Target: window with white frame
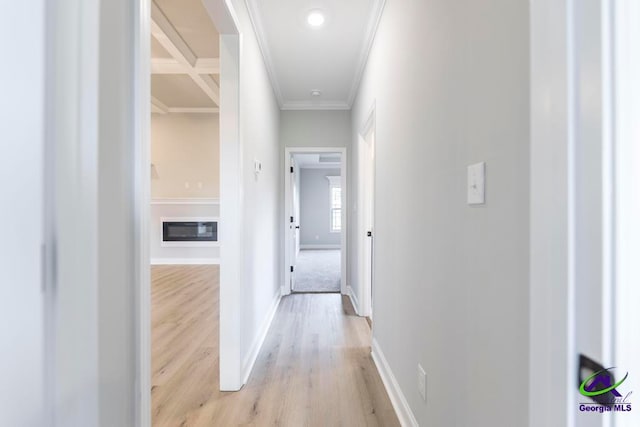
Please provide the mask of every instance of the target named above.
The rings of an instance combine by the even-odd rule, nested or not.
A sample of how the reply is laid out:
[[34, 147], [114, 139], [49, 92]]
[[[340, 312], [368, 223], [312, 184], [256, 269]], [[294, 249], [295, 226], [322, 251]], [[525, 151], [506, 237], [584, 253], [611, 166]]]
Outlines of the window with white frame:
[[329, 181], [330, 189], [330, 232], [340, 232], [342, 227], [342, 191], [340, 177], [338, 176], [326, 176]]

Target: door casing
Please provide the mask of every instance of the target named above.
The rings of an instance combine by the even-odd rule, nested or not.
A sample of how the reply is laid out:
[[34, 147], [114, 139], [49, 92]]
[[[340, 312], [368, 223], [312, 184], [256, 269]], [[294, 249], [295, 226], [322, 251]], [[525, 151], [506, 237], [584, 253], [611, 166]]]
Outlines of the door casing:
[[294, 255], [290, 249], [290, 230], [289, 226], [291, 216], [296, 215], [292, 210], [292, 200], [293, 192], [290, 176], [290, 169], [291, 159], [294, 154], [338, 153], [340, 153], [341, 157], [342, 212], [341, 249], [341, 294], [347, 295], [347, 233], [348, 229], [347, 218], [348, 196], [347, 179], [348, 173], [347, 150], [343, 147], [285, 147], [283, 169], [284, 191], [284, 201], [283, 232], [284, 250], [284, 274], [281, 291], [282, 295], [288, 295], [292, 293], [291, 284], [291, 273], [290, 268], [294, 259]]

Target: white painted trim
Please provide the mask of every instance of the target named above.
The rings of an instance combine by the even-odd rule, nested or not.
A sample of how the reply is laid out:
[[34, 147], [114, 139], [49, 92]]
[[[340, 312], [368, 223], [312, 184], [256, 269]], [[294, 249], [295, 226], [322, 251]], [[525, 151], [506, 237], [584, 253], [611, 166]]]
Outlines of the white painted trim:
[[341, 101], [290, 101], [285, 103], [281, 106], [281, 110], [350, 110], [350, 106], [347, 102]]
[[151, 162], [151, 144], [150, 125], [151, 107], [150, 76], [151, 0], [138, 0], [133, 8], [135, 15], [133, 21], [134, 46], [133, 89], [135, 138], [134, 181], [135, 200], [134, 204], [135, 214], [134, 236], [135, 252], [134, 266], [139, 284], [135, 291], [136, 355], [136, 382], [135, 420], [140, 427], [151, 427], [151, 296], [150, 257], [150, 220], [151, 180], [149, 169]]
[[[282, 284], [282, 294], [287, 295], [291, 293], [291, 274], [290, 270], [291, 260], [291, 254], [287, 247], [288, 241], [287, 231], [289, 230], [290, 218], [293, 214], [290, 209], [291, 201], [291, 186], [289, 174], [290, 161], [292, 154], [311, 153], [341, 153], [341, 167], [340, 165], [342, 184], [342, 206], [347, 207], [349, 198], [349, 190], [347, 184], [348, 174], [349, 166], [348, 168], [347, 149], [344, 147], [285, 147], [284, 154], [283, 170], [284, 190], [284, 222], [282, 238], [284, 251], [284, 280]], [[347, 210], [345, 207], [342, 212], [341, 249], [341, 294], [347, 295], [347, 238], [349, 228]]]
[[348, 286], [347, 287], [347, 294], [349, 297], [356, 313], [359, 316], [361, 316], [360, 305], [359, 307], [359, 302], [353, 291], [353, 289], [350, 285]]
[[575, 395], [576, 368], [575, 317], [575, 211], [575, 173], [574, 169], [576, 112], [575, 73], [576, 54], [575, 47], [575, 0], [541, 0], [530, 2], [530, 163], [529, 302], [529, 371], [528, 375], [529, 427], [556, 425], [575, 427], [576, 405]]
[[219, 222], [219, 217], [203, 216], [199, 216], [193, 217], [192, 215], [188, 217], [160, 217], [161, 222], [199, 222], [210, 221]]
[[347, 103], [350, 109], [354, 101], [360, 85], [361, 81], [377, 31], [383, 13], [386, 0], [373, 0], [373, 3], [371, 12], [365, 33], [365, 37], [359, 57], [359, 64], [356, 73], [354, 77], [348, 97]]
[[404, 427], [420, 427], [407, 401], [405, 396], [390, 367], [376, 339], [372, 338], [372, 351], [371, 356], [376, 366], [400, 423]]
[[149, 261], [151, 265], [220, 265], [220, 258], [153, 258]]
[[[357, 181], [358, 193], [358, 207], [357, 211], [358, 217], [358, 224], [357, 237], [353, 243], [358, 247], [357, 274], [358, 279], [357, 284], [362, 304], [361, 307], [361, 315], [372, 317], [372, 313], [373, 309], [372, 304], [373, 299], [372, 290], [375, 284], [374, 272], [371, 272], [371, 283], [369, 287], [365, 280], [365, 249], [363, 245], [363, 237], [368, 230], [364, 222], [365, 208], [361, 205], [365, 202], [363, 192], [364, 179], [363, 181], [362, 147], [366, 142], [366, 135], [372, 130], [374, 134], [373, 150], [374, 156], [372, 168], [373, 178], [371, 191], [373, 200], [371, 205], [375, 206], [375, 144], [376, 122], [376, 102], [375, 99], [370, 108], [365, 120], [360, 127], [357, 138], [358, 148], [358, 155], [357, 159], [359, 176]], [[371, 230], [375, 236], [375, 212], [371, 211], [372, 219]], [[375, 260], [375, 240], [374, 246], [371, 256], [371, 267], [374, 271]]]
[[159, 114], [163, 115], [168, 113], [164, 111], [157, 106], [153, 104], [151, 104], [151, 114]]
[[[151, 0], [140, 0], [135, 7], [137, 15], [133, 21], [134, 31], [137, 37], [134, 47], [136, 62], [132, 70], [136, 116], [135, 142], [137, 155], [135, 161], [136, 168], [135, 181], [136, 217], [134, 228], [134, 243], [138, 249], [135, 263], [140, 285], [137, 291], [136, 336], [136, 386], [135, 417], [140, 427], [151, 427], [151, 395], [150, 316], [149, 237], [150, 176], [149, 172], [150, 158], [150, 47], [149, 36], [150, 32]], [[227, 223], [241, 216], [241, 157], [239, 80], [241, 51], [241, 36], [237, 17], [230, 0], [202, 0], [220, 35], [221, 59], [221, 90], [225, 95], [225, 104], [220, 106], [220, 129], [221, 163], [230, 158], [230, 169], [221, 172], [221, 184], [226, 184], [227, 190], [221, 197], [223, 210], [221, 216]], [[220, 275], [220, 390], [239, 390], [242, 385], [242, 374], [240, 361], [242, 320], [238, 314], [242, 302], [241, 289], [237, 285], [242, 279], [241, 269], [242, 249], [242, 228], [229, 227], [226, 233], [230, 242], [223, 254], [225, 262]]]
[[169, 107], [161, 101], [155, 97], [151, 95], [151, 101], [152, 113], [163, 114], [167, 114], [169, 111]]
[[[151, 58], [151, 74], [189, 74], [188, 68], [183, 64], [174, 58]], [[219, 74], [220, 69], [219, 58], [197, 58], [193, 67], [194, 71], [200, 74]]]
[[263, 57], [268, 76], [269, 76], [279, 107], [282, 109], [285, 103], [282, 94], [282, 92], [275, 74], [275, 67], [269, 51], [267, 38], [261, 18], [259, 2], [256, 0], [245, 0], [245, 2], [250, 19], [256, 35], [257, 41]]
[[270, 79], [281, 110], [350, 110], [359, 87], [383, 11], [386, 0], [374, 0], [366, 27], [365, 34], [359, 55], [358, 65], [346, 100], [316, 101], [285, 101], [275, 73], [275, 67], [269, 49], [268, 40], [261, 17], [259, 0], [245, 0], [251, 21], [254, 28]]
[[307, 245], [301, 244], [300, 247], [301, 250], [307, 249], [311, 250], [316, 249], [316, 250], [331, 249], [341, 249], [341, 245], [329, 244], [309, 244]]
[[220, 205], [220, 198], [153, 198], [150, 203], [152, 205]]
[[219, 239], [224, 248], [220, 254], [220, 369], [220, 391], [239, 391], [243, 385], [242, 364], [242, 330], [243, 321], [241, 308], [245, 302], [242, 295], [244, 287], [244, 229], [242, 221], [243, 213], [243, 138], [241, 132], [241, 88], [240, 76], [242, 69], [242, 36], [238, 19], [231, 0], [201, 0], [220, 34], [220, 97], [225, 100], [220, 106], [220, 210]]
[[168, 113], [183, 114], [219, 114], [219, 108], [209, 107], [171, 107], [168, 109]]
[[215, 247], [220, 247], [220, 243], [216, 241], [161, 241], [160, 247], [167, 247], [190, 248]]
[[267, 314], [259, 332], [251, 346], [247, 356], [243, 362], [243, 384], [246, 384], [249, 378], [261, 349], [263, 345], [270, 327], [277, 312], [282, 295], [278, 293], [275, 297], [272, 305]]
[[[614, 210], [615, 232], [614, 248], [615, 300], [614, 366], [622, 367], [630, 372], [640, 372], [640, 315], [637, 305], [640, 300], [640, 265], [637, 260], [640, 249], [640, 199], [637, 186], [640, 181], [640, 170], [637, 163], [640, 158], [640, 123], [637, 119], [640, 115], [640, 59], [637, 54], [637, 49], [640, 44], [640, 3], [636, 0], [617, 0], [615, 4], [613, 23], [615, 48], [613, 72], [615, 84], [615, 115], [614, 119], [615, 133], [615, 206]], [[630, 413], [614, 413], [614, 427], [635, 427], [640, 425], [640, 413], [634, 411]], [[636, 379], [634, 385], [636, 390], [639, 383]]]
[[181, 113], [188, 114], [219, 114], [219, 108], [213, 107], [170, 107], [168, 106], [158, 99], [152, 96], [151, 99], [151, 113], [164, 115], [165, 114], [175, 113], [177, 114]]
[[325, 177], [329, 182], [329, 185], [334, 187], [336, 186], [340, 186], [340, 176], [333, 176], [329, 175]]

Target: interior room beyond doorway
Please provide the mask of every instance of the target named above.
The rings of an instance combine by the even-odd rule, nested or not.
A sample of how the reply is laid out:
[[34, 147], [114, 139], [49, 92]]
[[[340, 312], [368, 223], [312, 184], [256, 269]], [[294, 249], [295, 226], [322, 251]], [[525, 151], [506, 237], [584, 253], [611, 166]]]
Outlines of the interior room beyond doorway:
[[341, 292], [343, 205], [342, 170], [342, 156], [340, 152], [324, 152], [322, 153], [296, 153], [291, 156], [291, 183], [293, 220], [291, 227], [291, 246], [294, 271], [291, 282], [292, 292], [330, 292], [337, 293]]

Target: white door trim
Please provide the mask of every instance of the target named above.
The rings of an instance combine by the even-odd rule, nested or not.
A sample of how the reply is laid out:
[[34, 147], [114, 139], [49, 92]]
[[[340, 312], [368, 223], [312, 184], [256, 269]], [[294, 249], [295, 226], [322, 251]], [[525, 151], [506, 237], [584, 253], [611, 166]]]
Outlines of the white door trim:
[[374, 157], [372, 167], [371, 195], [372, 199], [371, 203], [375, 204], [375, 143], [376, 121], [376, 104], [375, 100], [359, 130], [358, 137], [358, 180], [357, 184], [358, 192], [358, 225], [357, 236], [355, 244], [358, 245], [358, 250], [359, 302], [361, 306], [356, 308], [360, 316], [372, 316], [372, 291], [374, 280], [373, 266], [375, 257], [374, 240], [369, 243], [372, 245], [371, 252], [371, 261], [370, 284], [365, 279], [367, 276], [365, 272], [366, 265], [365, 256], [365, 248], [362, 243], [364, 234], [368, 231], [373, 231], [373, 239], [375, 239], [375, 219], [374, 208], [372, 205], [371, 220], [371, 230], [367, 230], [365, 223], [365, 216], [363, 186], [364, 185], [362, 148], [366, 141], [367, 134], [372, 131], [374, 135], [374, 141], [373, 145]]
[[[640, 19], [640, 4], [635, 0], [617, 0], [614, 5], [612, 22], [614, 45], [613, 61], [615, 116], [613, 121], [614, 129], [614, 203], [613, 220], [615, 225], [614, 249], [615, 292], [614, 297], [615, 315], [614, 319], [615, 329], [613, 338], [614, 344], [614, 365], [630, 373], [627, 389], [638, 390], [640, 383], [637, 378], [640, 373], [640, 315], [637, 308], [637, 303], [640, 299], [640, 290], [637, 285], [640, 280], [640, 267], [637, 261], [637, 255], [640, 251], [640, 226], [638, 222], [640, 215], [640, 197], [636, 186], [640, 179], [638, 164], [640, 157], [640, 124], [637, 119], [640, 112], [640, 82], [637, 77], [640, 72], [640, 59], [637, 55], [637, 47], [640, 40], [640, 28], [637, 24]], [[636, 410], [629, 413], [614, 413], [613, 426], [618, 427], [640, 426], [640, 415]], [[631, 378], [631, 372], [635, 372], [635, 378]]]
[[347, 220], [348, 196], [347, 179], [348, 173], [347, 150], [343, 147], [285, 147], [283, 175], [285, 193], [284, 202], [284, 214], [283, 218], [284, 222], [283, 230], [284, 248], [284, 279], [281, 290], [282, 295], [287, 295], [291, 294], [291, 275], [290, 268], [292, 256], [288, 247], [288, 234], [290, 218], [294, 214], [291, 210], [292, 199], [292, 192], [289, 174], [290, 157], [294, 154], [337, 153], [341, 154], [342, 213], [341, 248], [341, 294], [347, 295], [347, 235], [348, 225]]
[[[238, 390], [243, 386], [241, 363], [241, 321], [239, 317], [241, 300], [241, 288], [238, 284], [242, 277], [241, 253], [242, 229], [239, 220], [242, 216], [240, 163], [242, 159], [242, 142], [240, 136], [240, 73], [241, 39], [239, 20], [229, 0], [202, 0], [220, 34], [221, 65], [220, 84], [221, 98], [225, 99], [220, 109], [221, 213], [221, 244], [226, 245], [221, 254], [220, 301], [220, 388], [225, 391]], [[133, 79], [135, 83], [135, 144], [136, 148], [135, 169], [135, 195], [136, 203], [134, 235], [136, 251], [136, 277], [140, 284], [136, 291], [136, 392], [137, 398], [135, 403], [136, 419], [141, 427], [151, 426], [151, 402], [150, 389], [151, 379], [150, 296], [149, 207], [151, 202], [149, 165], [150, 161], [150, 42], [150, 20], [151, 0], [138, 0], [134, 22], [135, 44], [135, 66], [133, 70]]]
[[574, 168], [575, 152], [576, 95], [574, 21], [575, 17], [574, 2], [570, 0], [543, 0], [531, 3], [530, 30], [530, 130], [530, 249], [529, 293], [530, 297], [529, 398], [530, 411], [529, 427], [553, 425], [574, 426], [576, 410], [574, 403], [577, 364], [575, 350], [575, 172]]
[[151, 427], [151, 304], [150, 249], [150, 225], [151, 181], [149, 166], [151, 162], [150, 107], [151, 103], [150, 82], [150, 41], [151, 33], [150, 26], [151, 0], [139, 0], [136, 10], [134, 37], [136, 37], [134, 47], [134, 57], [137, 62], [134, 72], [135, 155], [134, 164], [134, 189], [136, 197], [134, 197], [134, 214], [137, 220], [134, 229], [135, 248], [134, 253], [136, 257], [134, 261], [135, 275], [139, 284], [135, 291], [136, 323], [136, 364], [137, 384], [135, 408], [135, 418], [141, 427]]

